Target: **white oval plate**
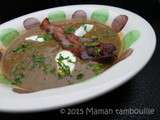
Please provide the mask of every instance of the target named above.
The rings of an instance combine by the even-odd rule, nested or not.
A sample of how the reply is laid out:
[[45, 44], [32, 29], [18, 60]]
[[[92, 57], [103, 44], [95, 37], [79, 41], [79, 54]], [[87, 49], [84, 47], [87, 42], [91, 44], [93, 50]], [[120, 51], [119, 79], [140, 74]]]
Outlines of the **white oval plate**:
[[37, 111], [56, 108], [81, 102], [110, 91], [114, 89], [128, 81], [132, 77], [136, 74], [144, 67], [151, 57], [155, 49], [156, 43], [156, 37], [154, 31], [148, 22], [141, 17], [136, 14], [126, 10], [115, 7], [99, 5], [76, 5], [72, 6], [69, 6], [53, 8], [32, 13], [12, 20], [1, 25], [0, 24], [0, 29], [8, 28], [9, 27], [14, 28], [20, 31], [20, 30], [24, 29], [22, 24], [25, 19], [29, 17], [34, 17], [40, 20], [44, 19], [50, 11], [60, 10], [64, 11], [68, 19], [72, 14], [73, 12], [79, 9], [85, 10], [88, 16], [90, 16], [92, 12], [96, 9], [105, 9], [109, 11], [109, 15], [108, 25], [115, 16], [122, 14], [127, 15], [129, 19], [127, 24], [122, 32], [126, 33], [133, 28], [140, 31], [141, 35], [140, 38], [130, 47], [135, 50], [129, 57], [115, 65], [108, 70], [107, 69], [104, 73], [93, 79], [91, 79], [81, 83], [59, 88], [51, 89], [28, 94], [19, 94], [12, 92], [11, 88], [4, 85], [0, 85], [0, 111], [14, 112], [18, 112]]

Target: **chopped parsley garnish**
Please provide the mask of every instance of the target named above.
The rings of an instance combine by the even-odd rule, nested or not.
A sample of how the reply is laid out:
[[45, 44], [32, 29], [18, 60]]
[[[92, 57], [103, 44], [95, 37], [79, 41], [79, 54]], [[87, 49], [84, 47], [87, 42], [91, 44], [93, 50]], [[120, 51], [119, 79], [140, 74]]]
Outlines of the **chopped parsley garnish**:
[[58, 61], [61, 61], [69, 59], [69, 55], [68, 57], [63, 57], [61, 53], [58, 59]]
[[70, 69], [68, 65], [65, 65], [63, 61], [67, 59], [69, 59], [69, 57], [64, 58], [60, 53], [59, 59], [58, 57], [57, 61], [58, 59], [57, 63], [59, 67], [59, 69], [58, 74], [62, 77], [67, 76], [65, 75], [70, 75]]
[[104, 65], [99, 63], [95, 63], [97, 64], [89, 64], [89, 68], [90, 66], [93, 71], [93, 73], [94, 71], [96, 75], [101, 74], [99, 73], [103, 72], [104, 68]]
[[76, 63], [70, 59], [66, 60], [71, 63]]
[[62, 62], [58, 62], [59, 68], [58, 74], [60, 77], [64, 77], [65, 76], [70, 75], [70, 70], [69, 66], [66, 65]]
[[107, 34], [104, 32], [100, 33], [98, 33], [94, 35], [91, 36], [91, 38], [95, 40], [100, 42], [101, 41], [104, 39], [107, 39], [104, 37], [107, 37]]
[[87, 33], [87, 27], [84, 23], [82, 26], [85, 32], [86, 31]]
[[36, 66], [40, 67], [43, 63], [44, 65], [45, 60], [45, 57], [44, 56], [34, 55], [32, 57], [33, 66], [32, 67], [34, 68]]
[[94, 35], [91, 36], [92, 39], [96, 39], [97, 41], [98, 37], [99, 36]]
[[84, 28], [82, 29], [86, 32], [87, 32], [87, 28], [86, 24], [83, 24], [80, 26]]
[[64, 34], [70, 34], [75, 32], [75, 28], [72, 26], [68, 27], [67, 26], [64, 30]]
[[42, 38], [46, 41], [48, 41], [52, 39], [52, 35], [48, 33], [45, 33], [40, 35], [39, 34], [38, 38]]
[[101, 54], [101, 49], [97, 47], [95, 47], [95, 52], [96, 56], [100, 56]]
[[43, 69], [44, 73], [49, 74], [50, 73], [54, 73], [55, 69], [50, 65], [49, 64], [45, 64], [43, 67]]
[[14, 81], [13, 80], [12, 84], [17, 85], [21, 84], [24, 77], [25, 77], [23, 73], [24, 70], [27, 66], [27, 64], [23, 61], [19, 63], [14, 66], [12, 70], [12, 73]]
[[32, 48], [32, 44], [29, 42], [25, 42], [23, 43], [16, 48], [12, 50], [14, 53], [18, 53], [25, 52], [25, 50], [30, 50]]
[[84, 76], [84, 74], [80, 73], [79, 73], [76, 78], [78, 80], [82, 79]]
[[75, 63], [75, 62], [71, 60], [69, 56], [67, 57], [63, 57], [61, 53], [58, 59], [58, 61], [62, 61], [66, 60], [71, 63]]
[[24, 79], [24, 74], [22, 73], [18, 74], [15, 74], [14, 81], [13, 80], [12, 84], [17, 85], [21, 84], [22, 82], [23, 77]]
[[47, 58], [43, 56], [38, 56], [40, 55], [36, 56], [38, 55], [33, 55], [32, 58], [32, 63], [33, 61], [32, 68], [33, 68], [37, 67], [42, 70], [45, 74], [53, 74], [55, 72], [55, 68], [50, 64], [46, 64], [45, 61]]
[[83, 45], [89, 47], [94, 47], [98, 45], [100, 43], [96, 42], [84, 42]]
[[64, 63], [64, 60], [66, 60], [71, 63], [75, 63], [72, 61], [71, 61], [69, 57], [64, 57], [60, 54], [59, 58], [57, 59], [57, 63], [59, 67], [58, 70], [59, 68], [58, 73], [60, 77], [63, 77], [69, 75], [70, 75], [71, 71], [70, 72], [70, 67]]

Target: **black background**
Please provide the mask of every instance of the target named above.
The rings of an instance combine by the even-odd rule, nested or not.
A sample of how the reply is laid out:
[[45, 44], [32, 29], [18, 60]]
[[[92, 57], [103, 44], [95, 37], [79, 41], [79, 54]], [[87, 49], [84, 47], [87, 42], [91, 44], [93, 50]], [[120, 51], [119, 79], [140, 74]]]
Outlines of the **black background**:
[[96, 0], [39, 0], [3, 0], [0, 4], [0, 23], [2, 23], [25, 14], [36, 11], [53, 7], [60, 6], [78, 4], [96, 4], [111, 5], [119, 7], [130, 10], [140, 15], [146, 19], [152, 25], [155, 30], [157, 37], [157, 45], [156, 50], [151, 60], [145, 67], [142, 71], [129, 81], [129, 82], [115, 90], [107, 94], [105, 94], [99, 97], [86, 102], [71, 106], [64, 109], [73, 108], [82, 108], [84, 109], [88, 107], [99, 108], [109, 108], [114, 110], [118, 108], [137, 108], [141, 109], [146, 108], [154, 108], [156, 112], [152, 115], [118, 115], [114, 114], [110, 115], [80, 115], [81, 116], [75, 115], [64, 115], [60, 114], [59, 109], [36, 113], [18, 114], [0, 113], [0, 120], [11, 120], [15, 119], [18, 120], [23, 119], [30, 120], [37, 120], [44, 119], [48, 116], [50, 116], [50, 119], [56, 119], [56, 118], [60, 119], [73, 117], [74, 118], [91, 118], [94, 120], [99, 117], [103, 117], [102, 120], [132, 120], [130, 119], [137, 120], [160, 120], [159, 107], [160, 109], [160, 65], [159, 67], [160, 57], [159, 51], [160, 49], [159, 45], [160, 35], [160, 5], [157, 0]]

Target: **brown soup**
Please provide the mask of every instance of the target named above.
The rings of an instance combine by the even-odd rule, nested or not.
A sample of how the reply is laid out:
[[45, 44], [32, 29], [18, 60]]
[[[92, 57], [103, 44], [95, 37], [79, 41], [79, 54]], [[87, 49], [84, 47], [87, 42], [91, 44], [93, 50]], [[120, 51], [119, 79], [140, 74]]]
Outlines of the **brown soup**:
[[[27, 30], [16, 39], [15, 42], [10, 45], [2, 59], [2, 71], [6, 78], [12, 81], [13, 85], [18, 86], [18, 87], [32, 92], [41, 90], [46, 89], [60, 87], [73, 84], [78, 83], [91, 78], [103, 72], [108, 68], [113, 65], [116, 58], [110, 62], [102, 63], [92, 60], [84, 60], [78, 57], [76, 59], [74, 70], [69, 74], [61, 76], [57, 72], [57, 64], [55, 60], [57, 53], [64, 50], [64, 49], [54, 37], [47, 33], [38, 26], [31, 29]], [[71, 20], [58, 23], [54, 23], [54, 24], [63, 26], [65, 34], [69, 34], [80, 27], [83, 24], [90, 24], [94, 25], [93, 29], [85, 34], [82, 38], [91, 39], [89, 38], [96, 39], [96, 42], [109, 43], [113, 44], [116, 48], [115, 55], [118, 56], [120, 52], [122, 47], [119, 35], [117, 33], [113, 32], [111, 28], [103, 24], [92, 21], [87, 20]], [[44, 42], [40, 42], [29, 40], [24, 40], [28, 37], [32, 36], [37, 35], [42, 37], [46, 40]]]

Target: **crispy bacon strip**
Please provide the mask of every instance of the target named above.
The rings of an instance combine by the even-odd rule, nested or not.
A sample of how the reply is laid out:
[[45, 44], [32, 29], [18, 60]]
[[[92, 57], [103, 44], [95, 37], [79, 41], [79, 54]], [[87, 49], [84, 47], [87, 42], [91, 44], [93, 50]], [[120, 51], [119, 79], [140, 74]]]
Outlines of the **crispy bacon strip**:
[[59, 41], [62, 45], [63, 46], [71, 45], [71, 43], [69, 42], [64, 34], [64, 32], [63, 28], [62, 28], [59, 26], [58, 25], [54, 25], [50, 24], [50, 23], [48, 19], [49, 18], [45, 18], [42, 22], [40, 26], [41, 28], [41, 29], [45, 30], [45, 31], [50, 33], [55, 37], [57, 41]]
[[80, 57], [80, 53], [81, 49], [80, 41], [78, 37], [72, 34], [68, 35], [66, 35], [64, 34], [64, 30], [63, 26], [59, 26], [54, 24], [50, 24], [49, 20], [47, 19], [49, 18], [45, 18], [42, 22], [40, 27], [47, 32], [51, 33], [56, 40], [61, 44], [64, 49], [67, 49], [73, 52], [75, 55]]
[[[40, 26], [41, 28], [42, 29], [49, 33], [51, 33], [56, 40], [61, 44], [63, 48], [71, 51], [77, 56], [84, 60], [91, 60], [101, 62], [107, 62], [109, 60], [113, 60], [113, 59], [115, 56], [114, 52], [116, 49], [116, 48], [113, 44], [107, 43], [100, 43], [93, 48], [92, 46], [92, 48], [85, 46], [84, 47], [81, 43], [82, 39], [78, 37], [73, 34], [69, 34], [65, 35], [64, 32], [64, 26], [60, 25], [52, 24], [49, 22], [48, 18], [45, 18], [42, 22]], [[97, 47], [100, 51], [98, 57], [97, 55], [95, 50], [96, 50]]]

